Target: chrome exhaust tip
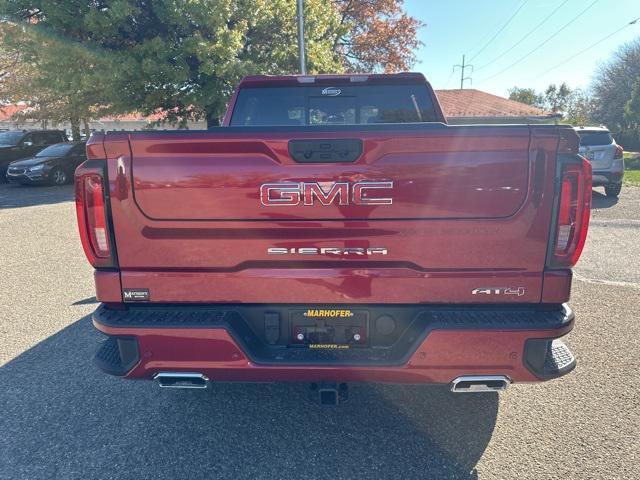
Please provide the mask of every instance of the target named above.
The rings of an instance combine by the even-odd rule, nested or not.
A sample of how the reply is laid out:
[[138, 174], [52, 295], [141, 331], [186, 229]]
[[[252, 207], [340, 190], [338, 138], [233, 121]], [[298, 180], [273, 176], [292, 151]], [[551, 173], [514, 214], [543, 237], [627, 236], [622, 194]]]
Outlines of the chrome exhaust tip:
[[206, 376], [200, 373], [190, 372], [161, 372], [154, 375], [154, 380], [163, 388], [186, 388], [203, 389], [207, 388], [209, 380]]
[[488, 375], [486, 376], [460, 376], [453, 380], [451, 384], [451, 391], [455, 393], [470, 393], [493, 392], [505, 391], [511, 382], [508, 377], [499, 375]]

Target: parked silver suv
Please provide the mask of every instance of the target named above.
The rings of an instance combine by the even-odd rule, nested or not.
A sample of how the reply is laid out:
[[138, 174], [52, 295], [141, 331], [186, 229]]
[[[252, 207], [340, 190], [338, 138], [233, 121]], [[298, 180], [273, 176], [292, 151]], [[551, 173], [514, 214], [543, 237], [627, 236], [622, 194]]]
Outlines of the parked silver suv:
[[593, 186], [604, 186], [607, 197], [617, 197], [621, 190], [624, 169], [623, 148], [616, 143], [608, 129], [601, 127], [574, 127], [580, 138], [580, 145], [579, 152], [591, 162], [593, 174]]

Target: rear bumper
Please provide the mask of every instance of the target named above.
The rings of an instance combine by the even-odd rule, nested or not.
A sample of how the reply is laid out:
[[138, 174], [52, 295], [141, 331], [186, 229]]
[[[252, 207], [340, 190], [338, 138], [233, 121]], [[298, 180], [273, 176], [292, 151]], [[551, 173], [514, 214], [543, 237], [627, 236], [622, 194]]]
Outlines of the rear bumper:
[[411, 323], [417, 329], [395, 342], [407, 344], [383, 353], [378, 349], [316, 351], [259, 345], [242, 324], [241, 316], [233, 306], [207, 307], [158, 307], [121, 310], [110, 310], [101, 305], [92, 316], [96, 328], [109, 337], [96, 355], [96, 364], [107, 373], [129, 378], [152, 378], [157, 372], [200, 372], [213, 381], [267, 382], [272, 381], [351, 381], [399, 383], [448, 383], [461, 375], [504, 375], [515, 382], [532, 382], [556, 378], [570, 372], [576, 366], [573, 357], [561, 364], [554, 364], [552, 340], [564, 336], [573, 328], [574, 316], [571, 310], [566, 305], [545, 311], [511, 307], [499, 308], [465, 307], [458, 309], [446, 307], [406, 307], [420, 310]]
[[623, 170], [615, 171], [593, 171], [592, 176], [592, 186], [605, 186], [614, 184], [618, 184], [622, 183], [623, 175]]

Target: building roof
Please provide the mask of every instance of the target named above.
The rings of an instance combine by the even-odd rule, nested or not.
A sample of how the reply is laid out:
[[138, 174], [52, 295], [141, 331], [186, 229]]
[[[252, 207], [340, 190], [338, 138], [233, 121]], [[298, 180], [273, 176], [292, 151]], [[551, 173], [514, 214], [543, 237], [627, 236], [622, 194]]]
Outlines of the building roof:
[[552, 114], [535, 107], [475, 89], [457, 89], [453, 90], [436, 90], [436, 94], [446, 117], [450, 118], [459, 117], [546, 117]]
[[11, 120], [12, 116], [26, 109], [28, 105], [20, 104], [12, 104], [4, 105], [0, 104], [0, 121], [7, 121]]
[[138, 112], [132, 112], [127, 114], [106, 116], [100, 118], [99, 121], [103, 122], [108, 121], [132, 122], [141, 121], [152, 122], [161, 120], [167, 115], [162, 112], [157, 112], [150, 115], [146, 116]]
[[[162, 120], [167, 114], [163, 112], [157, 112], [150, 115], [146, 116], [138, 112], [133, 112], [126, 114], [100, 117], [99, 121], [104, 122], [112, 122], [116, 121], [125, 122], [150, 122]], [[14, 115], [28, 109], [28, 105], [24, 104], [10, 104], [4, 105], [0, 104], [0, 121], [10, 121], [14, 120]]]

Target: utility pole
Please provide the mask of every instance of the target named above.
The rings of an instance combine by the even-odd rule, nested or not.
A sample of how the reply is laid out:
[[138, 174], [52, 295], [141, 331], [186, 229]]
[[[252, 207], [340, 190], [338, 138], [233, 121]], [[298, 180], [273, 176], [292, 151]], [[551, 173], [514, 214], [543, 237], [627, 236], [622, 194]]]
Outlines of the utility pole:
[[470, 64], [466, 64], [465, 61], [465, 56], [463, 53], [462, 59], [462, 63], [460, 64], [454, 65], [453, 70], [454, 73], [456, 68], [460, 68], [461, 72], [460, 83], [460, 89], [464, 89], [464, 83], [467, 79], [468, 80], [472, 83], [472, 78], [469, 76], [465, 76], [465, 71], [470, 68], [471, 69], [471, 73], [473, 73], [474, 66]]
[[306, 67], [305, 49], [304, 36], [304, 0], [297, 0], [297, 25], [298, 41], [298, 45], [300, 68], [300, 74], [305, 75], [307, 74]]

